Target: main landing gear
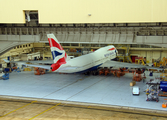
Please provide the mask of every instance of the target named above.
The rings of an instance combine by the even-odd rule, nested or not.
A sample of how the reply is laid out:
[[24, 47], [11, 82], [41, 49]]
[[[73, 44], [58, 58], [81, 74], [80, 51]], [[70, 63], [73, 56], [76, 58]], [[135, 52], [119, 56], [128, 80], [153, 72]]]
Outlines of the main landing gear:
[[95, 71], [90, 71], [83, 73], [86, 75], [98, 75], [99, 71], [98, 73], [98, 70], [93, 70]]

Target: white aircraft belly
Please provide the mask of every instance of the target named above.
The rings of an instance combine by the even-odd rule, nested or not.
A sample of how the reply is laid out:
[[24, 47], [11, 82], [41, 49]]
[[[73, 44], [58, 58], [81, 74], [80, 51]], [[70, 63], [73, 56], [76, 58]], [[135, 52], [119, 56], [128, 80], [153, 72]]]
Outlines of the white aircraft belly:
[[[103, 62], [103, 60], [92, 61], [94, 60], [90, 58], [94, 58], [92, 57], [94, 56], [89, 56], [88, 55], [89, 59], [85, 60], [82, 59], [78, 60], [80, 59], [71, 60], [68, 62], [67, 63], [67, 64], [62, 65], [57, 71], [57, 72], [68, 73], [72, 73], [83, 72], [90, 69], [94, 67], [96, 67], [100, 66]], [[67, 68], [69, 67], [70, 69]]]

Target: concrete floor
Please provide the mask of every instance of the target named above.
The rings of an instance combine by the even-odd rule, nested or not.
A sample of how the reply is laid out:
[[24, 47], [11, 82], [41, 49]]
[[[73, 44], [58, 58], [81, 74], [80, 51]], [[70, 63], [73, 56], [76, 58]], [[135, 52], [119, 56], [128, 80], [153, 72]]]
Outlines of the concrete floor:
[[[140, 92], [141, 92], [140, 96], [133, 96], [132, 93], [132, 89], [129, 85], [132, 80], [132, 74], [127, 74], [124, 76], [120, 78], [114, 77], [113, 75], [107, 76], [87, 76], [80, 74], [62, 74], [50, 73], [43, 75], [37, 76], [32, 72], [22, 72], [20, 73], [16, 72], [12, 72], [14, 73], [10, 73], [10, 79], [8, 80], [0, 80], [0, 95], [5, 96], [11, 96], [24, 97], [33, 98], [52, 99], [57, 100], [70, 101], [86, 103], [91, 103], [109, 105], [123, 106], [137, 108], [158, 110], [167, 111], [167, 109], [162, 108], [161, 106], [163, 102], [164, 97], [160, 97], [160, 101], [158, 102], [150, 101], [146, 101], [146, 96], [145, 92], [143, 92], [146, 88], [146, 84], [141, 82], [137, 82], [136, 86], [140, 86]], [[154, 73], [154, 77], [151, 77], [147, 76], [147, 81], [159, 75], [161, 73]]]
[[62, 120], [166, 120], [167, 115], [164, 115], [152, 113], [147, 114], [144, 112], [139, 112], [129, 111], [121, 109], [116, 109], [105, 107], [84, 106], [78, 105], [65, 104], [41, 102], [35, 101], [34, 102], [30, 101], [18, 101], [7, 99], [1, 99], [0, 102], [0, 120], [53, 120], [57, 119]]

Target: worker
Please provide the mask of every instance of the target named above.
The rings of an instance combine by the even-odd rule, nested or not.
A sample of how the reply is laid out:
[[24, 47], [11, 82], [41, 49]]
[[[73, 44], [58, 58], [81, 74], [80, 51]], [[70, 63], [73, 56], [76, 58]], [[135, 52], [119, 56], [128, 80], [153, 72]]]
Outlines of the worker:
[[144, 64], [146, 64], [146, 57], [144, 57], [143, 62], [144, 60]]
[[145, 78], [145, 72], [143, 75], [143, 84], [145, 81], [146, 76]]
[[151, 71], [149, 75], [149, 76], [153, 76], [153, 71]]

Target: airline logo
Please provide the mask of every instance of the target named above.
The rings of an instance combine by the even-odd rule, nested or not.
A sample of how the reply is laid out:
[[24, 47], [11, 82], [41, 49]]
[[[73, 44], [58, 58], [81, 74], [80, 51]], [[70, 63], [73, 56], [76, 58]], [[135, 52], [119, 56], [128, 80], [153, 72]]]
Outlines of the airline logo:
[[109, 52], [111, 53], [104, 54], [104, 57], [108, 57], [114, 54], [114, 52]]
[[54, 47], [52, 47], [51, 50], [52, 56], [55, 64], [59, 59], [60, 61], [60, 59], [65, 58], [64, 61], [61, 60], [62, 61], [60, 62], [65, 62], [66, 56], [66, 54], [64, 50], [60, 50]]
[[116, 49], [114, 47], [110, 49], [108, 49], [109, 51], [114, 50]]
[[57, 51], [52, 51], [51, 54], [52, 52], [53, 60], [56, 59], [54, 58], [61, 55], [64, 54]]
[[50, 46], [51, 47], [55, 47], [59, 49], [59, 50], [63, 50], [62, 46], [60, 45], [58, 41], [53, 39], [54, 38], [48, 38], [48, 39]]
[[57, 41], [52, 38], [48, 38], [48, 39], [50, 46], [52, 55], [54, 62], [54, 64], [50, 67], [52, 67], [52, 71], [54, 71], [58, 69], [62, 64], [66, 64], [66, 61], [67, 55], [62, 47], [58, 42], [59, 41]]

